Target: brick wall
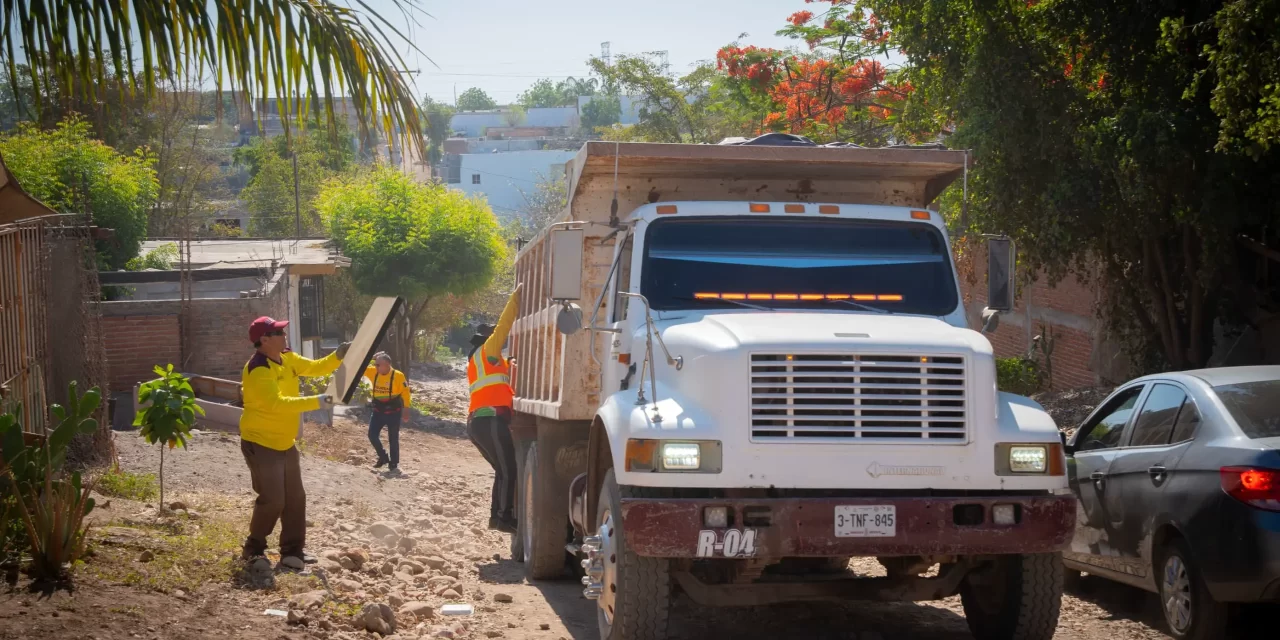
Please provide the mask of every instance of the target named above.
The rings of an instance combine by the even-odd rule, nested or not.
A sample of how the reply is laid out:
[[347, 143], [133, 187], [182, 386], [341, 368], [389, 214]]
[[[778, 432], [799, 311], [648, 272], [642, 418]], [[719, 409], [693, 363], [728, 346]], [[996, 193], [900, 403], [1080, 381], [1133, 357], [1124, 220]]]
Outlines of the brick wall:
[[253, 319], [264, 315], [287, 320], [288, 308], [285, 270], [280, 268], [268, 284], [262, 297], [230, 299], [196, 299], [191, 302], [190, 348], [184, 358], [179, 352], [180, 336], [179, 316], [181, 308], [179, 300], [141, 301], [112, 301], [100, 303], [111, 383], [110, 392], [129, 392], [134, 384], [155, 377], [151, 370], [154, 365], [171, 363], [184, 372], [239, 380], [243, 366], [254, 350], [247, 338], [247, 327]]
[[179, 359], [179, 323], [176, 315], [128, 315], [103, 317], [102, 322], [107, 362], [109, 389], [114, 392], [124, 391], [131, 388], [135, 383], [155, 378], [153, 367], [158, 364], [176, 363]]
[[[1128, 363], [1120, 354], [1118, 347], [1106, 338], [1096, 312], [1099, 296], [1098, 291], [1075, 275], [1070, 275], [1051, 287], [1043, 273], [1034, 281], [1019, 288], [1015, 310], [1001, 315], [999, 328], [988, 336], [998, 357], [1012, 357], [1026, 353], [1033, 338], [1044, 332], [1052, 347], [1049, 359], [1050, 387], [1057, 390], [1119, 382], [1128, 378]], [[961, 291], [965, 301], [970, 326], [978, 330], [982, 324], [981, 313], [987, 302], [986, 266], [987, 258], [985, 245], [972, 252], [975, 261], [972, 278], [961, 276]]]

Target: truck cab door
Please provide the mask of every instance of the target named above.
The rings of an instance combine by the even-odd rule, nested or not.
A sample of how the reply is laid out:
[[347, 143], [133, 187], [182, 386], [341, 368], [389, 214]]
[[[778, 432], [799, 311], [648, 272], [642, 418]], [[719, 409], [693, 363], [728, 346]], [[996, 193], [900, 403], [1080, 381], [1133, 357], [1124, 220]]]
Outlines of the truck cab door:
[[1106, 511], [1105, 495], [1109, 488], [1108, 476], [1113, 461], [1117, 456], [1123, 435], [1145, 386], [1138, 384], [1117, 392], [1089, 417], [1080, 428], [1069, 450], [1068, 469], [1069, 486], [1078, 499], [1076, 530], [1070, 548], [1064, 555], [1069, 560], [1086, 565], [1091, 569], [1108, 569], [1115, 565], [1115, 554], [1110, 536], [1110, 518]]
[[614, 332], [606, 334], [609, 345], [606, 350], [607, 358], [604, 364], [603, 371], [606, 377], [602, 389], [607, 393], [633, 386], [637, 381], [639, 362], [631, 359], [633, 337], [629, 327], [633, 324], [628, 317], [632, 299], [619, 295], [624, 292], [630, 292], [632, 279], [633, 235], [627, 232], [615, 251], [615, 262], [614, 277], [610, 285], [610, 292], [608, 325]]

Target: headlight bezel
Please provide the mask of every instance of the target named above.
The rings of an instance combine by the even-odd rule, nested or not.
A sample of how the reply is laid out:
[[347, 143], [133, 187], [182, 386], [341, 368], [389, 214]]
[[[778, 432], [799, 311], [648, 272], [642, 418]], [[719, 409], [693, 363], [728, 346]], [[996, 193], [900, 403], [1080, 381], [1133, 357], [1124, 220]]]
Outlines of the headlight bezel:
[[[1065, 456], [1061, 442], [1009, 442], [995, 444], [995, 471], [997, 476], [1026, 477], [1065, 476]], [[1035, 449], [1042, 449], [1044, 453], [1044, 468], [1039, 470], [1022, 470], [1015, 468], [1014, 457], [1015, 451], [1027, 452]]]
[[[674, 439], [627, 439], [624, 456], [625, 472], [696, 473], [720, 473], [722, 469], [723, 454], [721, 441], [712, 440]], [[697, 446], [698, 467], [694, 468], [680, 468], [667, 465], [665, 451], [667, 447], [672, 446]]]

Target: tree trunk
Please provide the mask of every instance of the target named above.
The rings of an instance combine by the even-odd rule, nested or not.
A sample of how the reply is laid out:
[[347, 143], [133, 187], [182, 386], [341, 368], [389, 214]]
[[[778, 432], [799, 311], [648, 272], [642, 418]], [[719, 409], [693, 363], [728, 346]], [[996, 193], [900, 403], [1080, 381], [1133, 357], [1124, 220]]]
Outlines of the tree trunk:
[[161, 444], [159, 477], [160, 491], [160, 501], [158, 510], [158, 514], [164, 514], [166, 507], [164, 496], [164, 464], [165, 450], [167, 443], [161, 443]]

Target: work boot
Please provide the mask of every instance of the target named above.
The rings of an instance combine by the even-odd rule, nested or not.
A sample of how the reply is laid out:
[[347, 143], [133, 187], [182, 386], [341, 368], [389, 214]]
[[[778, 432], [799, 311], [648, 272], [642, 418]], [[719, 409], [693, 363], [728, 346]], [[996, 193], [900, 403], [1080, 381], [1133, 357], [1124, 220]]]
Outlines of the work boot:
[[384, 457], [380, 457], [374, 466], [375, 469], [378, 469], [389, 464], [389, 459]]

